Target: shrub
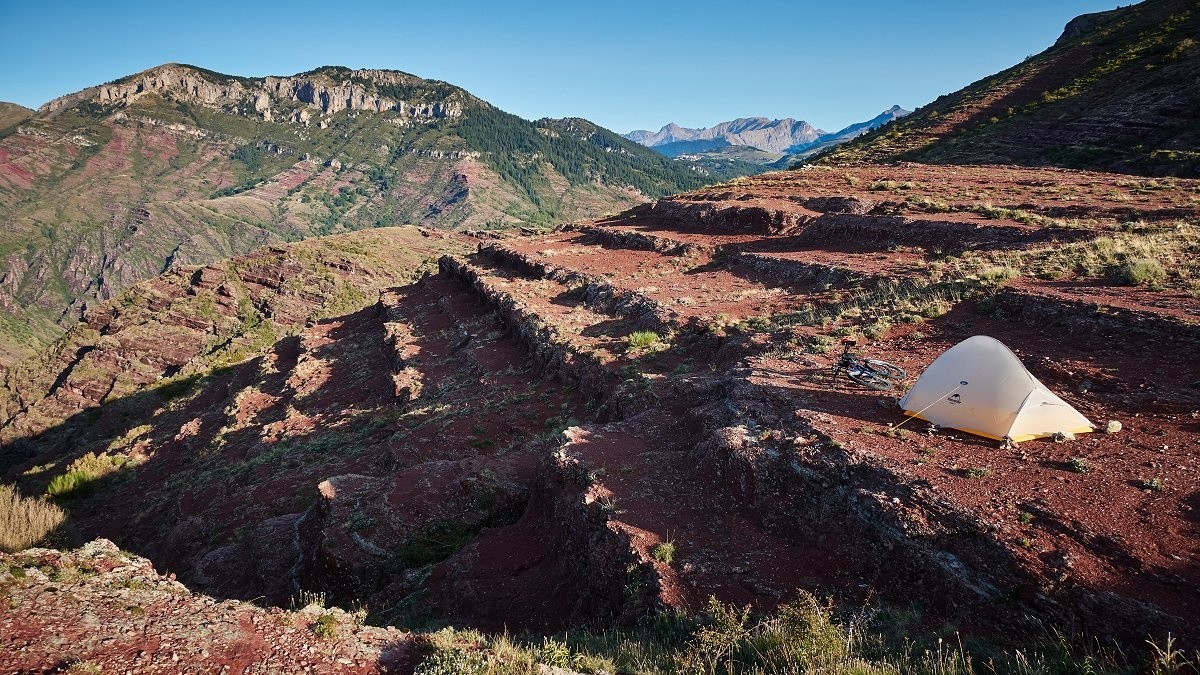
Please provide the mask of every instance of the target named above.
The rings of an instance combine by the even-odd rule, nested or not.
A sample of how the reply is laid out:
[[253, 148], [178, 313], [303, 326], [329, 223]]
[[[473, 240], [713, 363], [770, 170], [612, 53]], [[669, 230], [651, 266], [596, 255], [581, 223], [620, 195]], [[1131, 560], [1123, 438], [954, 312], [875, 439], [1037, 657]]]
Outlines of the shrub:
[[365, 514], [359, 512], [355, 512], [350, 515], [345, 524], [344, 529], [349, 532], [355, 532], [372, 527], [376, 524], [375, 519], [370, 517]]
[[1158, 492], [1162, 492], [1164, 488], [1164, 481], [1160, 478], [1154, 478], [1150, 479], [1142, 479], [1138, 481], [1139, 488], [1143, 490]]
[[1091, 465], [1084, 459], [1080, 457], [1075, 457], [1068, 460], [1067, 465], [1070, 470], [1077, 473], [1081, 473], [1081, 474], [1090, 472], [1092, 469]]
[[63, 510], [43, 497], [33, 498], [23, 497], [15, 488], [5, 485], [0, 485], [0, 551], [12, 553], [37, 545], [62, 524], [67, 516]]
[[818, 354], [824, 354], [828, 353], [835, 343], [831, 338], [823, 335], [818, 335], [809, 339], [805, 344], [805, 348], [809, 353]]
[[336, 617], [332, 614], [323, 614], [316, 619], [313, 625], [313, 632], [320, 637], [325, 638], [331, 638], [335, 636], [337, 632], [337, 627], [338, 623]]
[[991, 468], [984, 466], [979, 467], [974, 467], [967, 469], [965, 473], [968, 478], [979, 479], [987, 477], [991, 475]]
[[651, 554], [654, 559], [669, 565], [673, 562], [676, 552], [676, 548], [673, 542], [668, 540], [657, 544], [651, 549]]
[[457, 649], [451, 649], [446, 651], [439, 651], [435, 652], [420, 664], [414, 671], [415, 675], [468, 675], [487, 672], [487, 662], [482, 653]]
[[876, 340], [883, 338], [890, 329], [892, 325], [890, 320], [886, 317], [882, 317], [877, 319], [869, 325], [864, 328], [863, 332], [866, 337]]
[[1129, 285], [1154, 285], [1163, 282], [1166, 278], [1166, 273], [1159, 261], [1152, 258], [1138, 258], [1127, 261], [1119, 268], [1118, 275], [1120, 281]]
[[551, 637], [544, 637], [542, 646], [538, 651], [538, 657], [540, 662], [553, 667], [562, 668], [568, 668], [571, 664], [571, 654], [567, 644]]

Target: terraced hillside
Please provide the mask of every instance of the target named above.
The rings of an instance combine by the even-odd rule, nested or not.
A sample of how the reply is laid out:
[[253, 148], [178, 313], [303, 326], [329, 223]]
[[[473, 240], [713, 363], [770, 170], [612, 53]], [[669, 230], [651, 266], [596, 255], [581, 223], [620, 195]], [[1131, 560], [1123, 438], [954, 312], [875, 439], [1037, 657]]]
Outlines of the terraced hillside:
[[457, 87], [399, 72], [328, 67], [288, 77], [242, 78], [173, 63], [50, 101], [30, 118], [15, 107], [0, 112], [0, 365], [9, 366], [60, 335], [86, 307], [111, 298], [138, 282], [183, 264], [207, 264], [269, 244], [373, 227], [409, 224], [446, 230], [535, 226], [615, 212], [648, 199], [705, 184], [705, 176], [586, 121], [575, 119], [531, 122], [503, 112]]
[[929, 103], [903, 119], [835, 149], [820, 159], [825, 163], [902, 160], [941, 164], [1012, 164], [1073, 167], [1148, 175], [1200, 176], [1200, 126], [1195, 112], [1200, 109], [1200, 10], [1192, 0], [1148, 0], [1115, 10], [1080, 16], [1069, 23], [1060, 39], [1051, 47], [1010, 68]]
[[[878, 605], [907, 636], [953, 626], [970, 634], [1036, 635], [1055, 625], [1139, 645], [1172, 634], [1189, 646], [1199, 639], [1196, 486], [1200, 364], [1187, 356], [1200, 344], [1195, 232], [1200, 182], [1009, 167], [812, 167], [736, 181], [539, 236], [482, 238], [441, 258], [438, 272], [409, 285], [395, 284], [362, 310], [330, 311], [235, 358], [159, 373], [169, 379], [65, 406], [61, 385], [7, 417], [4, 478], [29, 495], [48, 492], [70, 509], [70, 520], [54, 536], [66, 543], [105, 536], [175, 574], [194, 591], [280, 604], [304, 590], [368, 611], [368, 622], [415, 627], [441, 623], [546, 634], [572, 627], [630, 623], [665, 610], [701, 611], [710, 598], [766, 612], [815, 592], [847, 606]], [[827, 378], [838, 337], [857, 335], [866, 351], [902, 365], [913, 377], [947, 347], [974, 334], [993, 335], [1013, 348], [1035, 375], [1101, 426], [1119, 420], [1121, 430], [1009, 448], [958, 432], [933, 432], [901, 415], [891, 397]], [[178, 286], [187, 294], [218, 293], [203, 269]], [[100, 342], [83, 357], [101, 364], [118, 351]], [[82, 384], [80, 366], [66, 366], [60, 379]], [[116, 304], [88, 319], [98, 326]], [[130, 329], [111, 322], [117, 342]]]

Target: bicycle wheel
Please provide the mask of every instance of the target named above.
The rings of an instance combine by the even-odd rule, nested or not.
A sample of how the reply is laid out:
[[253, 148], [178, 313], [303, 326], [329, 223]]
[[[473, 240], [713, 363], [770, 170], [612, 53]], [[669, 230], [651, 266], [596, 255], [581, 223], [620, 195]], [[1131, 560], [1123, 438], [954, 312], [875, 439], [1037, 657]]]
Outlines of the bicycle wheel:
[[847, 370], [845, 371], [848, 378], [857, 383], [868, 388], [880, 391], [892, 389], [892, 382], [885, 376], [877, 372], [870, 369], [864, 369], [862, 370]]
[[885, 361], [873, 359], [869, 359], [864, 362], [866, 367], [887, 378], [897, 380], [904, 380], [907, 376], [906, 371], [899, 367]]

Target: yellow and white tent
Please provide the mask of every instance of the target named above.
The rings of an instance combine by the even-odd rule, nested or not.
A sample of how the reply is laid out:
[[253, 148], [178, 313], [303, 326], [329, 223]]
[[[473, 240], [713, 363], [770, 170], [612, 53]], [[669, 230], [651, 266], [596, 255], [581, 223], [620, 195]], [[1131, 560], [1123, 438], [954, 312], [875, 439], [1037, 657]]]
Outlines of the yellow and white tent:
[[1063, 432], [1076, 434], [1094, 431], [1094, 426], [1084, 416], [1048, 389], [1027, 370], [1014, 353], [998, 340], [980, 335], [964, 340], [941, 355], [922, 373], [912, 388], [899, 402], [905, 414], [926, 420], [941, 427], [951, 428], [999, 440], [1008, 439], [1019, 442]]

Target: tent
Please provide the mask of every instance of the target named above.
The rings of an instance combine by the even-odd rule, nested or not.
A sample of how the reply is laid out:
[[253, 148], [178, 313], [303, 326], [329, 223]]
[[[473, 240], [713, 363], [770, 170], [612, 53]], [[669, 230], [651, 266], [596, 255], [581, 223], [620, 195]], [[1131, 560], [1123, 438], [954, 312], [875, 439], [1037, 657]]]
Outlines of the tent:
[[1094, 426], [1070, 405], [1050, 391], [1027, 370], [1013, 352], [995, 338], [979, 335], [960, 342], [937, 358], [921, 375], [912, 388], [899, 402], [905, 414], [923, 419], [942, 427], [952, 428], [999, 440], [1007, 438], [1017, 442], [1053, 435], [1058, 432], [1083, 433], [1094, 431]]

